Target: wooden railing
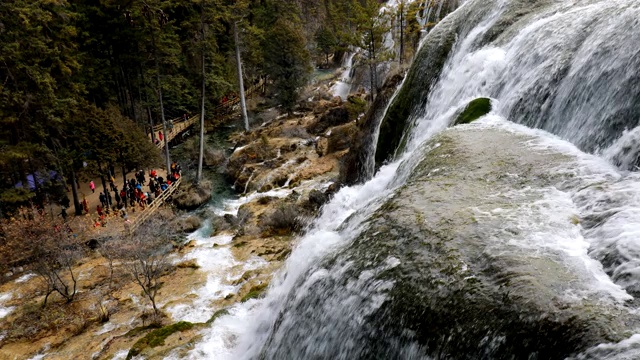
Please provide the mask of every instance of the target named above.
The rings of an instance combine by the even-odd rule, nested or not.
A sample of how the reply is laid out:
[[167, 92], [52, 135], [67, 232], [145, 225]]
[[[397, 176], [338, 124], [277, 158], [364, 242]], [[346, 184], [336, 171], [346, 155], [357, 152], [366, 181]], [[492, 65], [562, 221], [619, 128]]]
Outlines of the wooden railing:
[[173, 182], [167, 189], [162, 192], [160, 196], [153, 200], [151, 204], [147, 207], [136, 217], [127, 225], [125, 225], [125, 231], [132, 233], [142, 224], [157, 211], [160, 207], [167, 199], [169, 197], [175, 193], [182, 181], [182, 176], [177, 181]]
[[[163, 133], [164, 139], [156, 144], [157, 148], [162, 148], [164, 145], [164, 141], [171, 141], [179, 134], [199, 120], [199, 113], [186, 120], [182, 117], [175, 118], [170, 120], [173, 124], [173, 130], [168, 135]], [[212, 113], [218, 116], [234, 112], [233, 106], [238, 105], [240, 101], [239, 97], [235, 97], [215, 107], [212, 111]], [[245, 97], [249, 98], [263, 87], [265, 83], [265, 79], [260, 79], [259, 82], [250, 87], [245, 93]], [[162, 124], [153, 126], [153, 130], [157, 139], [157, 132], [164, 130]], [[151, 139], [153, 135], [149, 134], [149, 138]]]
[[164, 145], [164, 141], [168, 141], [169, 142], [173, 140], [176, 136], [184, 131], [196, 123], [199, 119], [199, 115], [195, 115], [187, 120], [183, 120], [179, 122], [174, 122], [172, 130], [168, 134], [164, 134], [164, 140], [159, 142], [155, 145], [159, 148], [162, 149]]
[[[229, 99], [225, 102], [215, 107], [212, 112], [217, 115], [231, 113], [234, 106], [240, 103], [240, 98], [236, 96], [235, 98]], [[245, 97], [249, 98], [255, 93], [261, 89], [265, 83], [265, 81], [262, 77], [259, 82], [250, 87], [245, 93]]]

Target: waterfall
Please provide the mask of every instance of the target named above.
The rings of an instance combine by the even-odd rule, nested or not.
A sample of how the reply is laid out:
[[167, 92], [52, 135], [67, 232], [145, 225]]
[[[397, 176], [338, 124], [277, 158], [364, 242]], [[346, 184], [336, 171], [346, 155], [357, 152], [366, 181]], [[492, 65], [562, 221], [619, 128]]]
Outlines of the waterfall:
[[[495, 226], [508, 222], [514, 227], [498, 236], [531, 235], [520, 243], [504, 242], [495, 250], [485, 248], [485, 256], [502, 256], [508, 247], [519, 253], [562, 254], [559, 258], [584, 271], [574, 284], [581, 290], [568, 289], [564, 295], [575, 301], [597, 295], [625, 310], [624, 302], [640, 293], [640, 248], [635, 235], [640, 233], [640, 176], [619, 171], [609, 163], [626, 168], [636, 166], [640, 149], [636, 127], [640, 121], [640, 3], [634, 0], [568, 0], [548, 1], [502, 0], [468, 0], [434, 29], [424, 41], [446, 47], [439, 34], [449, 31], [456, 40], [432, 85], [426, 85], [424, 64], [417, 60], [388, 112], [399, 106], [410, 109], [404, 147], [368, 183], [341, 189], [299, 241], [263, 299], [236, 306], [211, 329], [191, 353], [193, 358], [316, 358], [323, 355], [343, 359], [375, 356], [366, 347], [378, 343], [379, 357], [392, 356], [403, 358], [449, 358], [443, 349], [452, 349], [446, 338], [417, 341], [416, 329], [396, 332], [390, 322], [378, 328], [376, 320], [395, 299], [389, 294], [395, 283], [379, 278], [402, 264], [395, 256], [380, 257], [363, 254], [368, 246], [349, 248], [362, 258], [345, 251], [360, 236], [376, 237], [368, 222], [402, 188], [428, 152], [442, 145], [427, 142], [449, 127], [456, 114], [473, 98], [486, 97], [493, 99], [492, 121], [485, 120], [476, 128], [478, 136], [511, 132], [528, 141], [513, 146], [514, 153], [523, 146], [555, 150], [548, 163], [575, 159], [562, 175], [562, 187], [550, 186], [540, 177], [535, 177], [542, 189], [538, 193], [528, 188], [499, 194], [524, 201], [530, 197], [542, 196], [523, 209], [496, 209], [487, 212], [471, 209], [487, 219], [503, 218]], [[640, 339], [636, 334], [627, 340], [605, 344], [585, 351], [579, 358], [637, 358]], [[505, 337], [488, 335], [479, 346], [487, 351], [504, 345]], [[582, 220], [579, 229], [553, 216], [578, 212]], [[487, 353], [460, 358], [518, 358], [512, 353]], [[545, 131], [528, 131], [523, 126], [509, 125], [506, 120]], [[502, 174], [516, 182], [518, 174]], [[500, 127], [498, 132], [480, 132]], [[580, 335], [568, 340], [579, 342]]]
[[334, 96], [338, 96], [345, 100], [346, 100], [350, 92], [351, 88], [351, 81], [353, 61], [356, 52], [348, 53], [342, 65], [344, 70], [340, 76], [340, 78], [332, 88], [331, 90]]

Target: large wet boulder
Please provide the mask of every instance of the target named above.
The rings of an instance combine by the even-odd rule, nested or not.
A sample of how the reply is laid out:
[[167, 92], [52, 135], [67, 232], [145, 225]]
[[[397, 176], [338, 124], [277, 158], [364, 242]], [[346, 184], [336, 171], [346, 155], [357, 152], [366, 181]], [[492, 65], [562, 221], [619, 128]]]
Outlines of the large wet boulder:
[[342, 107], [336, 107], [329, 110], [325, 113], [315, 122], [310, 125], [307, 129], [308, 132], [312, 134], [319, 134], [323, 133], [331, 127], [343, 124], [349, 121], [349, 113], [346, 107], [340, 106]]
[[423, 153], [399, 168], [399, 173], [413, 168], [406, 182], [370, 217], [352, 243], [313, 268], [298, 282], [261, 354], [262, 358], [321, 358], [562, 359], [598, 344], [622, 340], [637, 323], [637, 317], [623, 305], [629, 296], [608, 280], [596, 262], [587, 256], [587, 247], [580, 248], [579, 226], [571, 218], [571, 209], [552, 206], [567, 199], [558, 189], [585, 185], [576, 180], [577, 159], [570, 155], [538, 145], [534, 137], [482, 124], [474, 123], [448, 129], [424, 147]]
[[174, 197], [173, 201], [177, 208], [185, 210], [194, 210], [196, 209], [210, 200], [212, 196], [212, 182], [204, 180], [197, 184], [191, 183], [182, 187]]

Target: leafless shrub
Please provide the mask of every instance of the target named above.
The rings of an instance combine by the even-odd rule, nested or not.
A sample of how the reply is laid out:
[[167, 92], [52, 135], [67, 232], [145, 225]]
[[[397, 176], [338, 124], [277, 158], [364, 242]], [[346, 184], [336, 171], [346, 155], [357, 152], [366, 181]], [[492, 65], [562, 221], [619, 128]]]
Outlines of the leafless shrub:
[[57, 293], [68, 302], [72, 302], [77, 292], [77, 278], [74, 272], [74, 267], [79, 259], [83, 256], [83, 247], [72, 234], [71, 229], [64, 223], [39, 213], [34, 209], [23, 210], [27, 216], [4, 221], [2, 225], [2, 231], [4, 242], [4, 253], [14, 263], [31, 263], [34, 272], [43, 280], [45, 288], [45, 295], [43, 306], [46, 306], [49, 295]]
[[166, 222], [159, 218], [152, 218], [138, 228], [135, 233], [125, 236], [117, 240], [119, 248], [118, 252], [122, 258], [124, 267], [131, 275], [135, 283], [139, 285], [143, 292], [150, 301], [155, 315], [160, 315], [160, 311], [157, 307], [156, 298], [160, 285], [160, 280], [161, 276], [171, 269], [172, 265], [168, 257], [172, 247], [171, 240], [172, 234]]

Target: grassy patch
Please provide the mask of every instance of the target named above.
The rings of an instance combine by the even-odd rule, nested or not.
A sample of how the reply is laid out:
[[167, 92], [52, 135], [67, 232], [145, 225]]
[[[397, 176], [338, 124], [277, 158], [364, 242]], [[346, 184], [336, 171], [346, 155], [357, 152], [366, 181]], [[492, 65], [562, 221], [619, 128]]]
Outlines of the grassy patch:
[[200, 267], [195, 260], [191, 259], [193, 260], [188, 260], [180, 263], [175, 266], [179, 268], [184, 268], [199, 269]]
[[138, 355], [145, 349], [164, 345], [164, 340], [171, 335], [177, 332], [180, 332], [192, 329], [194, 325], [189, 322], [182, 321], [177, 323], [154, 330], [136, 342], [130, 350], [126, 359], [128, 360]]
[[33, 341], [62, 332], [66, 332], [72, 336], [79, 334], [86, 330], [90, 325], [99, 321], [99, 319], [94, 312], [84, 308], [77, 302], [72, 303], [60, 302], [50, 302], [44, 309], [40, 303], [33, 302], [24, 305], [17, 312], [17, 317], [0, 325], [0, 330], [6, 331], [5, 341], [26, 340]]

